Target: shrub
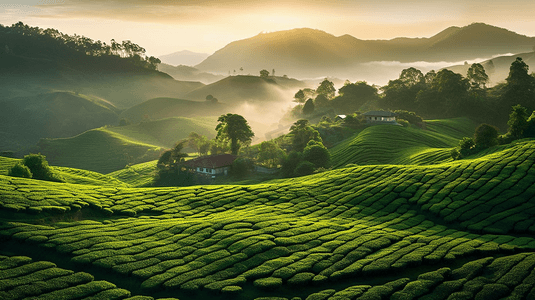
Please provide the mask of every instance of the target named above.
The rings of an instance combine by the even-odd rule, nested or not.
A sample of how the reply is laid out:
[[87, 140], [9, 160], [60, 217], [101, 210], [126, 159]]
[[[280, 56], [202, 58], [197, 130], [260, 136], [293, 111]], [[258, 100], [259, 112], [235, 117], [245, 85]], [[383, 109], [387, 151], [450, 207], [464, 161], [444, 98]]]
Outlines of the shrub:
[[401, 124], [399, 121], [401, 120], [405, 120], [411, 124], [418, 125], [423, 123], [424, 122], [422, 118], [414, 112], [412, 112], [404, 110], [395, 110], [397, 122]]
[[396, 122], [404, 127], [408, 127], [410, 126], [410, 122], [406, 121], [408, 120], [402, 119], [397, 119]]
[[32, 174], [29, 168], [23, 164], [22, 163], [18, 163], [12, 167], [8, 172], [8, 176], [18, 177], [27, 178], [32, 178]]
[[477, 147], [481, 149], [489, 148], [498, 144], [498, 128], [494, 126], [487, 124], [481, 124], [476, 128], [474, 136], [474, 142]]
[[254, 281], [254, 286], [264, 289], [271, 289], [279, 287], [282, 285], [282, 280], [281, 278], [269, 277], [268, 278], [264, 278], [258, 279]]
[[248, 158], [244, 157], [238, 157], [233, 163], [231, 169], [231, 174], [234, 176], [239, 177], [243, 177], [247, 175], [254, 169], [254, 165], [252, 160]]
[[304, 176], [312, 174], [314, 171], [314, 167], [316, 166], [312, 163], [308, 161], [301, 161], [297, 167], [296, 167], [294, 172], [295, 176]]
[[301, 161], [302, 159], [302, 154], [298, 152], [294, 151], [293, 151], [289, 153], [289, 154], [283, 161], [281, 170], [283, 174], [285, 177], [289, 177], [293, 176], [295, 170]]
[[53, 173], [49, 166], [45, 156], [40, 154], [31, 154], [24, 156], [22, 163], [27, 167], [28, 167], [32, 174], [32, 178], [42, 180], [61, 182], [63, 181], [61, 177]]
[[304, 150], [303, 155], [303, 160], [313, 163], [316, 168], [322, 167], [325, 168], [329, 166], [330, 162], [330, 153], [324, 145], [320, 143], [314, 141], [310, 141], [307, 146]]

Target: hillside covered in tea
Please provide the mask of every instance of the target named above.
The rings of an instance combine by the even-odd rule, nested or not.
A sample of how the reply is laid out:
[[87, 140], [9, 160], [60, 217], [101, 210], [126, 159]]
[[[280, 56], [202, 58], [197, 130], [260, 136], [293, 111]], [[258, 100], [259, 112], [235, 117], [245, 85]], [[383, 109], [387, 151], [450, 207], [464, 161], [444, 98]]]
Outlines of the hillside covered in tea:
[[447, 299], [449, 295], [466, 299], [494, 298], [525, 299], [534, 295], [535, 205], [534, 144], [532, 140], [523, 140], [504, 148], [498, 148], [478, 157], [430, 165], [377, 165], [348, 167], [309, 176], [244, 186], [199, 186], [180, 188], [135, 188], [46, 182], [37, 180], [0, 176], [2, 263], [0, 290], [9, 300], [30, 297], [55, 298], [106, 297], [121, 299], [134, 296], [171, 297], [182, 299], [216, 298], [251, 299], [270, 297], [313, 299], [361, 299], [400, 298]]

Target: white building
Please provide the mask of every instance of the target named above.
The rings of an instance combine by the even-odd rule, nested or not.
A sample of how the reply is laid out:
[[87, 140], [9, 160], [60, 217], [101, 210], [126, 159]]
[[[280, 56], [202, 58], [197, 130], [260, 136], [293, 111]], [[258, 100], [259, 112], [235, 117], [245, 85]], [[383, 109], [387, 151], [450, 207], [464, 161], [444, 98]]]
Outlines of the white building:
[[366, 122], [371, 125], [376, 124], [386, 124], [399, 125], [396, 121], [396, 114], [392, 112], [386, 111], [370, 111], [363, 114], [366, 118]]

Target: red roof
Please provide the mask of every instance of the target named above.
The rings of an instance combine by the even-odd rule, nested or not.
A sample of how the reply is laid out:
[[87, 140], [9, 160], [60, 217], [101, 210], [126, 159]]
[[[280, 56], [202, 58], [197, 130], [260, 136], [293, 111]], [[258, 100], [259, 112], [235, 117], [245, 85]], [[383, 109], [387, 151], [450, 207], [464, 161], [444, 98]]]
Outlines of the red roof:
[[229, 166], [231, 166], [234, 161], [237, 157], [237, 156], [230, 154], [222, 154], [218, 155], [205, 156], [184, 162], [184, 166], [185, 165], [191, 168], [195, 168], [199, 167], [204, 168], [215, 168], [213, 169]]

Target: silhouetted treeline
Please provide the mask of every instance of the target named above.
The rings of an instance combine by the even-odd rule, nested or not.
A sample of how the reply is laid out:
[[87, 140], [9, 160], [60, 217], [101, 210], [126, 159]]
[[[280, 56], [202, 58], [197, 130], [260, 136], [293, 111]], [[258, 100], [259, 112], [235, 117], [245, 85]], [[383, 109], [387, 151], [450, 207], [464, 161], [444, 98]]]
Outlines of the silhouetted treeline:
[[7, 27], [0, 24], [0, 53], [30, 58], [49, 59], [76, 65], [92, 69], [133, 71], [141, 68], [155, 70], [160, 62], [158, 58], [146, 56], [144, 48], [130, 41], [124, 41], [119, 43], [114, 40], [109, 44], [78, 35], [70, 35], [64, 34], [55, 29], [44, 29], [37, 27], [31, 27], [20, 22]]

